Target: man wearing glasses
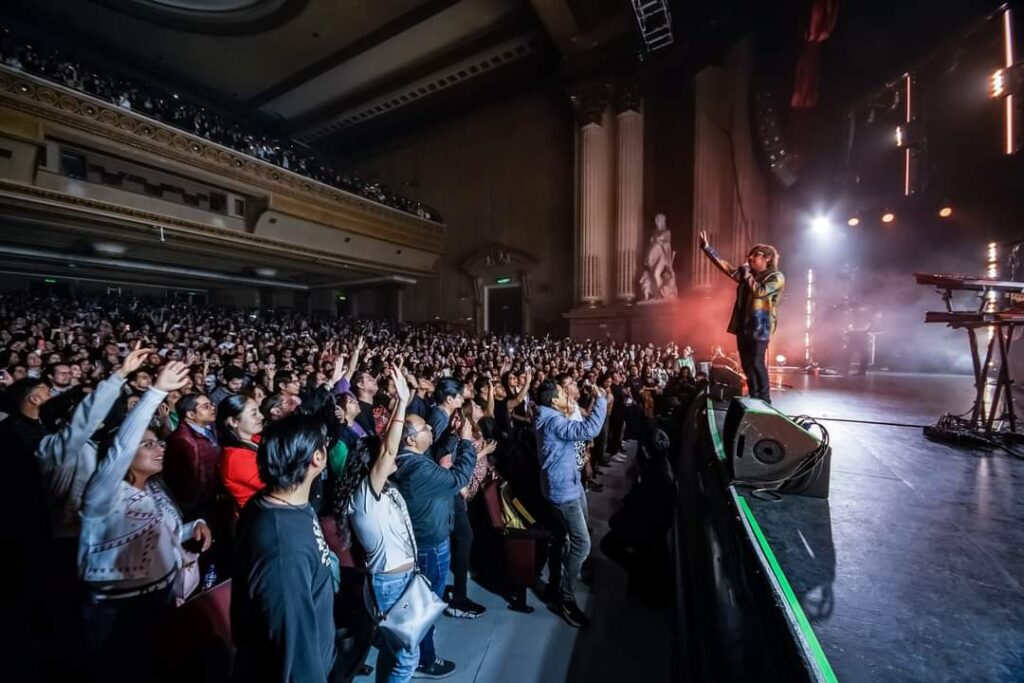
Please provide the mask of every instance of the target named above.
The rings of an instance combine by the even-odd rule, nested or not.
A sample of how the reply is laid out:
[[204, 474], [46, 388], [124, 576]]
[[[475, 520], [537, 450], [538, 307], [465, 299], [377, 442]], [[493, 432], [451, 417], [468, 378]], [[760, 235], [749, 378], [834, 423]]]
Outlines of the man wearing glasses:
[[164, 480], [182, 509], [183, 516], [186, 521], [199, 518], [210, 519], [214, 517], [213, 513], [218, 481], [217, 470], [220, 457], [220, 448], [214, 426], [216, 412], [213, 404], [206, 395], [187, 394], [177, 401], [175, 409], [179, 417], [179, 426], [167, 438], [164, 468]]
[[756, 244], [748, 251], [745, 263], [738, 267], [723, 259], [710, 244], [707, 233], [702, 230], [699, 234], [700, 247], [714, 266], [737, 284], [737, 292], [728, 332], [737, 336], [737, 346], [748, 387], [748, 395], [770, 403], [770, 383], [765, 356], [771, 337], [777, 326], [776, 308], [785, 287], [785, 278], [779, 267], [779, 254], [776, 248], [767, 244]]

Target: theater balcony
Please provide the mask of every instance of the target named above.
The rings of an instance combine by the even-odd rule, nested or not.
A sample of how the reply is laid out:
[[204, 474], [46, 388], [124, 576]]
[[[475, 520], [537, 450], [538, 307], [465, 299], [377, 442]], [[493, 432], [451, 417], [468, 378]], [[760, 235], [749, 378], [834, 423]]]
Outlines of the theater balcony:
[[65, 274], [102, 276], [103, 270], [131, 271], [139, 281], [175, 279], [175, 284], [232, 283], [241, 287], [298, 292], [326, 302], [347, 289], [387, 284], [401, 287], [432, 275], [444, 245], [443, 224], [338, 189], [167, 125], [140, 113], [0, 64], [0, 266], [6, 273]]

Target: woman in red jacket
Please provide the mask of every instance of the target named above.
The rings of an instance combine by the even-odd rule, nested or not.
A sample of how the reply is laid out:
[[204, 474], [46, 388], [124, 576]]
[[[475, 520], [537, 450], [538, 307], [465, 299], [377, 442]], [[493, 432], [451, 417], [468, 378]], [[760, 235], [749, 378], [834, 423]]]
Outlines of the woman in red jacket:
[[222, 400], [217, 409], [217, 423], [222, 449], [220, 464], [220, 476], [225, 488], [241, 510], [252, 496], [264, 487], [257, 470], [256, 455], [264, 420], [255, 401], [240, 394], [227, 397]]

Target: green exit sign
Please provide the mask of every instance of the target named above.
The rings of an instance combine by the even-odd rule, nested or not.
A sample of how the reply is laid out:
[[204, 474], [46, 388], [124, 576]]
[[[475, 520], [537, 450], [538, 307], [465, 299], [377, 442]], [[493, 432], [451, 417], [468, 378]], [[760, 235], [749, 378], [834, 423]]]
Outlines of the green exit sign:
[[496, 284], [502, 285], [511, 283], [512, 279], [511, 277], [500, 277], [495, 280]]

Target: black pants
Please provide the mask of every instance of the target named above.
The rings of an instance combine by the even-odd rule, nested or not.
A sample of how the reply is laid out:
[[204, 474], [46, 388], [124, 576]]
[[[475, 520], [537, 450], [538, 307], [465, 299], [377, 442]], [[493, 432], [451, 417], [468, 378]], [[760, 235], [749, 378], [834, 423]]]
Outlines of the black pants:
[[91, 682], [138, 683], [155, 680], [154, 658], [155, 648], [160, 628], [174, 607], [173, 584], [160, 590], [141, 596], [110, 600], [97, 600], [89, 596], [84, 599], [83, 621], [85, 626], [85, 643]]
[[769, 341], [752, 339], [742, 336], [737, 336], [737, 345], [743, 371], [747, 379], [749, 396], [770, 402], [770, 382], [766, 362], [766, 353]]
[[607, 441], [607, 453], [613, 456], [622, 451], [623, 439], [623, 432], [626, 420], [626, 416], [624, 408], [617, 406], [613, 410], [608, 420], [609, 426]]
[[451, 538], [451, 569], [453, 576], [453, 598], [467, 598], [468, 577], [471, 551], [473, 539], [473, 530], [467, 512], [467, 505], [463, 496], [456, 494], [454, 504], [454, 523]]

